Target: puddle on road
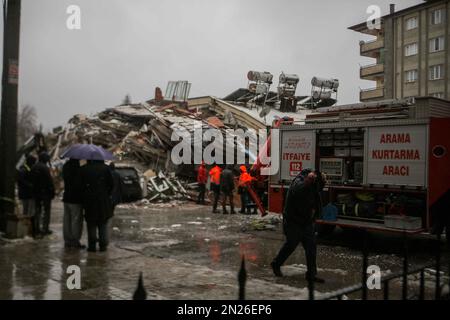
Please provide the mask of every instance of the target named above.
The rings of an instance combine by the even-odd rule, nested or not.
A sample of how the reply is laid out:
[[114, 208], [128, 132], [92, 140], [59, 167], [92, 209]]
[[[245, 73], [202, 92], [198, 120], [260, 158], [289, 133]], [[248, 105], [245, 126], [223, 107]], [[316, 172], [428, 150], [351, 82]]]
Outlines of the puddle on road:
[[[245, 256], [247, 270], [250, 276], [274, 280], [269, 265], [273, 258], [278, 253], [283, 241], [283, 237], [280, 225], [276, 225], [275, 230], [254, 231], [248, 228], [253, 225], [258, 227], [262, 224], [259, 216], [251, 216], [212, 214], [208, 212], [192, 213], [169, 212], [147, 216], [143, 214], [139, 215], [141, 233], [143, 245], [147, 241], [149, 245], [144, 245], [142, 251], [145, 255], [171, 258], [193, 264], [207, 266], [214, 270], [226, 270], [238, 272], [242, 256]], [[331, 239], [323, 242], [319, 241], [317, 258], [319, 271], [325, 278], [331, 279], [331, 286], [341, 287], [359, 282], [361, 278], [362, 256], [358, 239], [350, 238], [346, 235], [340, 239], [338, 235]], [[300, 246], [288, 260], [285, 265], [287, 275], [286, 279], [274, 279], [278, 283], [284, 283], [304, 285], [304, 271], [302, 267], [306, 264], [303, 248]], [[369, 257], [369, 264], [378, 264], [383, 271], [397, 271], [401, 268], [402, 260], [401, 255], [380, 253], [381, 248], [377, 247], [379, 251]], [[376, 238], [373, 244], [394, 247], [389, 244], [384, 244]], [[137, 219], [128, 214], [129, 219]], [[269, 217], [275, 221], [279, 217]], [[328, 242], [335, 241], [334, 245]]]
[[[178, 211], [147, 214], [143, 212], [136, 213], [131, 210], [117, 214], [111, 222], [111, 239], [112, 245], [148, 256], [169, 258], [218, 271], [238, 273], [242, 256], [246, 259], [246, 268], [250, 278], [266, 280], [277, 284], [301, 288], [305, 287], [304, 275], [307, 269], [303, 249], [300, 245], [282, 268], [286, 277], [279, 279], [273, 277], [269, 264], [282, 245], [283, 238], [280, 226], [274, 231], [250, 231], [241, 227], [251, 225], [252, 220], [260, 218], [255, 216], [211, 214], [208, 207], [206, 212], [182, 212]], [[18, 243], [0, 247], [0, 279], [3, 289], [0, 293], [0, 299], [46, 299], [97, 298], [106, 299], [127, 298], [127, 292], [112, 286], [109, 272], [112, 263], [118, 262], [107, 256], [93, 255], [77, 252], [67, 252], [52, 238], [41, 244], [16, 242]], [[318, 242], [318, 273], [327, 280], [326, 289], [336, 289], [357, 283], [361, 280], [362, 255], [356, 239], [340, 238], [336, 236], [324, 242]], [[394, 253], [383, 253], [383, 247], [390, 249], [401, 242], [375, 238], [374, 243], [380, 246], [377, 252], [369, 256], [369, 264], [378, 264], [383, 271], [397, 272], [402, 264], [401, 255]], [[83, 274], [82, 287], [90, 288], [83, 295], [70, 292], [66, 289], [67, 267], [73, 264], [79, 264]], [[429, 259], [431, 254], [419, 250], [421, 255]], [[417, 257], [413, 255], [410, 260], [422, 261], [422, 256]], [[13, 249], [17, 245], [22, 245], [20, 254]], [[121, 250], [120, 255], [127, 251]]]
[[[177, 238], [178, 242], [169, 242], [169, 246], [161, 238], [144, 249], [144, 254], [160, 256], [170, 258], [174, 258], [191, 263], [205, 265], [215, 268], [225, 267], [229, 269], [234, 269], [239, 267], [242, 256], [249, 262], [249, 268], [260, 268], [267, 269], [271, 261], [278, 251], [282, 244], [282, 236], [279, 230], [273, 231], [256, 231], [257, 235], [240, 231], [243, 225], [247, 225], [260, 218], [256, 216], [227, 215], [212, 215], [208, 213], [203, 216], [196, 214], [179, 214], [168, 213], [150, 216], [140, 215], [140, 228], [129, 230], [130, 223], [123, 217], [115, 221], [122, 233], [122, 237], [116, 240], [132, 240], [140, 236], [145, 237], [140, 241], [152, 243], [154, 237], [165, 238], [168, 242]], [[299, 250], [293, 256], [296, 260], [304, 254]], [[130, 215], [128, 219], [136, 219]]]
[[[29, 270], [26, 265], [17, 265], [15, 262], [10, 265], [11, 270], [10, 281], [8, 284], [3, 283], [2, 288], [7, 290], [9, 289], [10, 298], [14, 300], [61, 300], [61, 284], [54, 277], [58, 278], [61, 276], [62, 268], [61, 262], [56, 260], [52, 260], [50, 261], [44, 261], [39, 264], [38, 270]], [[6, 271], [3, 265], [2, 267], [2, 272]]]

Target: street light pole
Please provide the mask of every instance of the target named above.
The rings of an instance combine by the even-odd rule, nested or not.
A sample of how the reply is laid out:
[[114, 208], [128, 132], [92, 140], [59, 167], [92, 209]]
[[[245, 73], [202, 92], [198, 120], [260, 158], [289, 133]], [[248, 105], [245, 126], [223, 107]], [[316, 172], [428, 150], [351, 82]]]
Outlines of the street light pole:
[[17, 130], [18, 96], [19, 53], [20, 33], [21, 0], [3, 0], [4, 18], [3, 60], [2, 88], [1, 111], [0, 146], [0, 231], [6, 231], [6, 225], [8, 214], [14, 214], [15, 206], [15, 178], [16, 172], [15, 168], [17, 159]]

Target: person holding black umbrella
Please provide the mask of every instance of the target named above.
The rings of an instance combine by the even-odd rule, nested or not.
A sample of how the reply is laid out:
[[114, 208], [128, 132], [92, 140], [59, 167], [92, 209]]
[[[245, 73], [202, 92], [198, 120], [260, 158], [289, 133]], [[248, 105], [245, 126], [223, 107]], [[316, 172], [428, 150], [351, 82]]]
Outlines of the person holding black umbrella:
[[106, 251], [109, 242], [108, 231], [108, 221], [113, 215], [113, 206], [111, 197], [114, 184], [111, 169], [105, 164], [103, 160], [88, 160], [88, 163], [82, 167], [80, 173], [83, 191], [82, 201], [85, 212], [85, 219], [87, 224], [88, 238], [88, 252], [96, 252], [96, 244], [98, 239], [100, 251]]
[[96, 245], [98, 240], [100, 251], [106, 251], [109, 242], [108, 231], [108, 221], [113, 215], [113, 205], [111, 197], [114, 185], [113, 178], [110, 167], [105, 164], [103, 160], [114, 160], [113, 154], [101, 147], [91, 144], [75, 144], [62, 153], [61, 158], [68, 158], [82, 160], [87, 160], [87, 164], [80, 169], [80, 174], [82, 195], [81, 200], [85, 214], [85, 219], [87, 224], [88, 238], [88, 251], [92, 252], [96, 252]]
[[83, 249], [86, 247], [80, 243], [81, 235], [82, 237], [83, 221], [82, 198], [82, 189], [80, 173], [81, 168], [80, 165], [79, 160], [74, 159], [70, 159], [63, 165], [62, 174], [64, 182], [64, 193], [63, 197], [64, 207], [63, 230], [63, 235], [66, 248], [72, 248]]

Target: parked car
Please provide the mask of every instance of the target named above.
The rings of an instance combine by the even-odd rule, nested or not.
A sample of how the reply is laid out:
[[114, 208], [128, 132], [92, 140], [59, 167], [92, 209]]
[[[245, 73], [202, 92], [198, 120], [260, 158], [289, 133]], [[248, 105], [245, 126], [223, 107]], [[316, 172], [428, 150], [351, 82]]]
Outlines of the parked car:
[[121, 179], [122, 199], [122, 202], [131, 202], [139, 200], [143, 198], [143, 193], [141, 185], [141, 179], [138, 172], [135, 168], [126, 166], [116, 166], [116, 170], [119, 174]]

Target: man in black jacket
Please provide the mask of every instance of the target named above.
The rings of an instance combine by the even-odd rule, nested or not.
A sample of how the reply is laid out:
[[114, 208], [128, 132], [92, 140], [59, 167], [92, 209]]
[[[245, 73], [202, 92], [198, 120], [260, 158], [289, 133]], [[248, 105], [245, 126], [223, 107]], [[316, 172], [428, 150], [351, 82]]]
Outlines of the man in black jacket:
[[[50, 160], [50, 156], [45, 152], [39, 153], [39, 161], [33, 167], [31, 172], [33, 184], [33, 197], [35, 201], [35, 214], [33, 224], [34, 225], [33, 232], [33, 236], [37, 237], [41, 235], [47, 235], [53, 233], [49, 228], [51, 213], [51, 202], [55, 195], [54, 185], [48, 164]], [[41, 219], [42, 209], [43, 207], [43, 215], [42, 232], [40, 226], [41, 226], [40, 221]]]
[[235, 186], [234, 183], [234, 176], [233, 172], [229, 166], [227, 166], [225, 170], [222, 171], [220, 179], [220, 190], [222, 194], [222, 200], [223, 214], [227, 214], [226, 205], [227, 200], [229, 200], [231, 209], [231, 214], [236, 214], [236, 213], [234, 209], [234, 203], [233, 194]]
[[33, 185], [33, 180], [31, 172], [31, 168], [33, 167], [36, 162], [36, 158], [29, 154], [26, 158], [25, 162], [20, 168], [18, 172], [18, 181], [17, 179], [18, 187], [18, 196], [22, 204], [23, 210], [23, 215], [31, 217], [34, 215], [34, 210]]
[[293, 180], [287, 193], [286, 202], [283, 213], [283, 227], [286, 240], [278, 254], [274, 259], [271, 264], [274, 274], [281, 277], [282, 275], [280, 268], [287, 259], [295, 250], [301, 241], [305, 251], [307, 266], [306, 278], [323, 284], [324, 280], [316, 277], [317, 272], [316, 261], [316, 246], [314, 220], [320, 214], [321, 208], [320, 192], [323, 187], [322, 175], [318, 172], [313, 172], [310, 170], [305, 170]]
[[110, 168], [103, 161], [93, 160], [81, 168], [81, 177], [83, 193], [83, 207], [85, 211], [85, 219], [87, 223], [88, 237], [88, 251], [92, 252], [96, 252], [97, 234], [98, 229], [98, 239], [100, 251], [106, 251], [108, 244], [108, 221], [113, 215], [113, 209], [111, 197], [113, 186], [113, 179]]
[[74, 248], [83, 249], [86, 247], [80, 243], [83, 227], [82, 193], [83, 192], [81, 183], [80, 168], [79, 160], [70, 159], [63, 165], [62, 174], [64, 182], [64, 193], [63, 197], [64, 207], [63, 230], [63, 235], [66, 248]]

